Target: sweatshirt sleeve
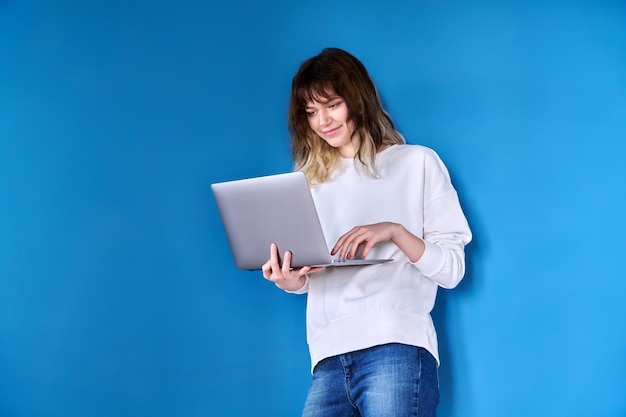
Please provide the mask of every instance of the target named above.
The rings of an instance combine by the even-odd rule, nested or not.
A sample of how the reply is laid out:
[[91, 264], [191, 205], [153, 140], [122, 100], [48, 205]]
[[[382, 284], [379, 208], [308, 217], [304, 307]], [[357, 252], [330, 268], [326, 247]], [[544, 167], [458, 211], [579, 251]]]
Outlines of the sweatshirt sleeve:
[[447, 169], [435, 152], [432, 151], [425, 156], [424, 170], [424, 204], [423, 211], [424, 215], [423, 238], [425, 242], [425, 251], [421, 258], [413, 264], [427, 277], [443, 288], [453, 288], [458, 285], [465, 273], [465, 245], [471, 241], [472, 236], [468, 223], [460, 205], [457, 193], [453, 186]]

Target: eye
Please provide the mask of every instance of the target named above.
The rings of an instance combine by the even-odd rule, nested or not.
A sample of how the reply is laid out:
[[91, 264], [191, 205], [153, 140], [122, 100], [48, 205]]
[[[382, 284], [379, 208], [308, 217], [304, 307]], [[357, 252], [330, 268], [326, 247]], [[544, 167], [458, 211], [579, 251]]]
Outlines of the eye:
[[307, 116], [308, 117], [312, 116], [316, 114], [316, 111], [312, 110], [305, 110], [305, 112]]
[[338, 101], [334, 102], [327, 107], [330, 109], [334, 109], [340, 106], [343, 102], [344, 101]]

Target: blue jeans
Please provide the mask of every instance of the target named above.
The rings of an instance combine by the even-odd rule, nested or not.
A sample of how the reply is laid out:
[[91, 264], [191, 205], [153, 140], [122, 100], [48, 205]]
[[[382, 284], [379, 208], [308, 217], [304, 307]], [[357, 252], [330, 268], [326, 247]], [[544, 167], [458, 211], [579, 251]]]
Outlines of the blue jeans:
[[387, 344], [328, 358], [318, 363], [313, 372], [313, 377], [303, 412], [303, 417], [434, 417], [439, 400], [438, 377], [436, 360], [428, 351], [422, 348], [400, 344]]

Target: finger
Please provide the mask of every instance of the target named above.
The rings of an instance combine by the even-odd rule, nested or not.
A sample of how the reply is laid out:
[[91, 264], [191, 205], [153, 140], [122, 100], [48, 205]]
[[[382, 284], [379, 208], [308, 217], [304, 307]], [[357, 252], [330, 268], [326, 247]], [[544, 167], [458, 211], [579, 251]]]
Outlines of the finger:
[[339, 250], [341, 248], [346, 245], [345, 244], [347, 240], [348, 241], [357, 229], [357, 226], [341, 236], [340, 237], [331, 251], [331, 255], [335, 255]]
[[354, 259], [358, 256], [357, 255], [365, 243], [361, 240], [352, 243], [348, 253], [345, 255], [350, 259]]
[[339, 254], [339, 259], [342, 260], [346, 259], [349, 253], [349, 251], [352, 245], [352, 243], [348, 242], [342, 246], [340, 251]]
[[262, 267], [263, 277], [267, 279], [269, 279], [271, 272], [270, 260], [268, 260]]
[[323, 267], [318, 267], [304, 266], [298, 270], [298, 276], [302, 276], [319, 271], [320, 270], [325, 268]]
[[339, 259], [341, 260], [345, 259], [346, 255], [351, 247], [353, 238], [351, 231], [350, 233], [343, 236], [337, 243], [330, 254], [338, 254]]
[[[324, 266], [312, 267], [308, 266], [301, 269], [303, 270], [301, 274], [303, 276], [308, 274], [312, 274], [323, 270], [326, 268]], [[306, 270], [303, 269], [307, 268], [306, 269]]]
[[278, 254], [278, 249], [276, 244], [272, 242], [270, 249], [270, 265], [272, 272], [275, 272], [280, 270], [280, 262]]
[[343, 242], [344, 238], [343, 235], [336, 243], [332, 249], [330, 253], [331, 255], [335, 255], [339, 249], [343, 246]]
[[345, 256], [349, 259], [354, 259], [359, 250], [363, 244], [367, 241], [368, 235], [366, 230], [362, 229], [353, 234], [350, 240], [344, 248], [342, 248], [342, 251], [345, 251]]
[[365, 259], [367, 256], [369, 252], [374, 245], [371, 240], [366, 243], [362, 244], [359, 250], [360, 250], [360, 257], [361, 259]]
[[366, 242], [365, 241], [361, 241], [361, 242], [353, 244], [348, 255], [349, 259], [355, 259], [359, 256], [363, 249], [366, 244]]
[[369, 250], [378, 240], [373, 232], [369, 232], [363, 234], [360, 238], [359, 242], [352, 255], [355, 257], [359, 256], [362, 258], [364, 258]]
[[355, 257], [359, 250], [360, 252], [360, 258], [365, 259], [371, 250], [375, 245], [383, 240], [380, 235], [373, 233], [364, 236], [362, 241], [360, 243], [358, 250], [355, 254]]
[[291, 268], [291, 261], [292, 255], [290, 251], [288, 251], [284, 253], [284, 254], [282, 266], [282, 272], [284, 276], [288, 276], [290, 272]]
[[348, 238], [343, 244], [343, 245], [340, 250], [339, 254], [339, 258], [342, 260], [346, 259], [350, 259], [351, 254], [350, 256], [352, 250], [356, 248], [356, 246], [358, 243], [358, 238], [354, 235]]

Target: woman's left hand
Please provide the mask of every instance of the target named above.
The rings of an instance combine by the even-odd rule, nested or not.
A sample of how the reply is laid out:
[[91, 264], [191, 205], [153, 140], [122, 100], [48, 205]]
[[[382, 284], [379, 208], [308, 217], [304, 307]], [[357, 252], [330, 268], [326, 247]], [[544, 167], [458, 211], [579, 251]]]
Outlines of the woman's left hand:
[[383, 222], [374, 224], [355, 227], [340, 237], [331, 251], [331, 255], [339, 254], [339, 260], [350, 259], [354, 259], [359, 254], [361, 258], [365, 258], [374, 245], [379, 242], [393, 240], [394, 236], [398, 233], [402, 226], [396, 223], [388, 222]]
[[349, 259], [353, 259], [358, 255], [364, 259], [375, 244], [385, 241], [391, 241], [396, 244], [411, 262], [417, 262], [422, 256], [425, 250], [425, 243], [421, 238], [414, 235], [404, 228], [402, 224], [388, 222], [379, 223], [355, 227], [351, 230], [339, 238], [337, 242], [331, 251], [331, 255], [339, 254], [339, 260]]

